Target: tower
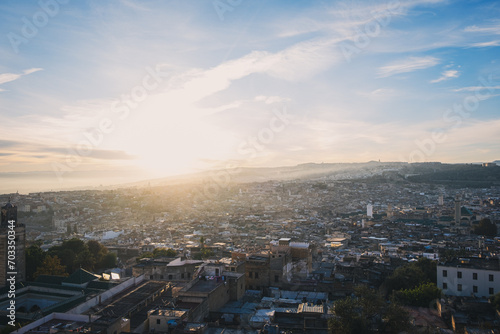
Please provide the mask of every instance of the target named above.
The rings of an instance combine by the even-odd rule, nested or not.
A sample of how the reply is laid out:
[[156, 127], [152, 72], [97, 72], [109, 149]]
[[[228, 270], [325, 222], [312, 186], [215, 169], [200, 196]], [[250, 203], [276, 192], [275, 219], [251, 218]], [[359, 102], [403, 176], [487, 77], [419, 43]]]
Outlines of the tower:
[[373, 206], [371, 203], [367, 205], [367, 217], [372, 218], [373, 218]]
[[460, 223], [461, 217], [461, 200], [459, 196], [457, 195], [455, 199], [455, 223], [458, 224]]
[[25, 228], [24, 224], [19, 224], [17, 220], [17, 206], [13, 205], [10, 202], [1, 208], [0, 231], [0, 286], [7, 286], [7, 279], [13, 276], [16, 277], [16, 282], [24, 281], [26, 279], [25, 264]]
[[444, 196], [442, 195], [440, 195], [438, 199], [438, 204], [439, 206], [443, 206], [444, 202]]

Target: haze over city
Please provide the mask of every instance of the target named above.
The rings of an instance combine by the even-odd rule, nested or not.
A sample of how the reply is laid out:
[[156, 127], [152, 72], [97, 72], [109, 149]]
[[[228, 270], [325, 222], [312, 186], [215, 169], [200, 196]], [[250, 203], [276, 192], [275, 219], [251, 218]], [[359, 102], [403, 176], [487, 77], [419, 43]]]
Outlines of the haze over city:
[[500, 9], [497, 1], [451, 1], [429, 0], [405, 1], [218, 1], [196, 2], [174, 1], [123, 1], [59, 1], [47, 9], [37, 2], [3, 1], [0, 5], [0, 120], [0, 165], [1, 193], [20, 191], [25, 192], [86, 186], [91, 187], [226, 168], [291, 166], [308, 162], [327, 163], [378, 161], [468, 163], [488, 162], [500, 159], [500, 116], [498, 112], [500, 89]]

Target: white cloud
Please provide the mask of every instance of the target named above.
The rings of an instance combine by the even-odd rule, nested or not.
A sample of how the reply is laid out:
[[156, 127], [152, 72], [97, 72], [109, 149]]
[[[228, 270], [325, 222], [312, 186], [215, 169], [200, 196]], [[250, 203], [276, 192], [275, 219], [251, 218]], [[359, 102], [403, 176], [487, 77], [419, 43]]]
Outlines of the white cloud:
[[289, 100], [291, 99], [278, 96], [269, 96], [260, 95], [258, 96], [254, 97], [255, 101], [263, 102], [266, 104], [270, 104], [284, 102], [291, 101]]
[[393, 63], [379, 68], [378, 72], [380, 77], [387, 77], [398, 74], [403, 73], [411, 72], [416, 70], [429, 68], [439, 64], [440, 60], [437, 58], [430, 56], [424, 57], [412, 57], [402, 60]]
[[394, 89], [386, 88], [379, 88], [369, 92], [359, 92], [358, 94], [362, 96], [370, 99], [379, 100], [385, 100], [385, 99], [394, 97], [396, 95]]
[[500, 34], [500, 25], [495, 26], [483, 27], [479, 27], [475, 25], [471, 25], [473, 26], [469, 26], [464, 29], [464, 32], [483, 33], [487, 33]]
[[500, 86], [469, 86], [471, 87], [466, 87], [455, 89], [454, 92], [458, 92], [465, 91], [474, 92], [480, 90], [491, 90], [489, 91], [495, 90], [499, 90], [500, 88]]
[[471, 44], [471, 47], [490, 47], [499, 46], [500, 44], [500, 40], [495, 40], [493, 41], [485, 42], [475, 43]]
[[37, 72], [43, 70], [42, 68], [31, 68], [23, 71], [24, 75], [29, 75], [29, 74]]
[[444, 71], [439, 78], [434, 80], [430, 81], [432, 83], [436, 83], [450, 79], [454, 78], [458, 78], [460, 75], [460, 73], [456, 70], [446, 70], [448, 71]]
[[22, 74], [8, 73], [0, 74], [0, 84], [4, 84], [5, 83], [14, 81], [20, 78], [25, 75], [28, 75], [35, 72], [42, 70], [41, 68], [32, 68], [30, 69], [24, 70]]

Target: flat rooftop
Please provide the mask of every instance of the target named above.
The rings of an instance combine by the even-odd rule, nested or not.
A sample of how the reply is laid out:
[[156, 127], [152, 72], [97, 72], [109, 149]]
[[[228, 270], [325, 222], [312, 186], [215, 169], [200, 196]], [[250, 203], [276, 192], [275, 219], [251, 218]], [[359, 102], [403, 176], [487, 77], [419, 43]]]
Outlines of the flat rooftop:
[[161, 316], [175, 318], [181, 318], [188, 312], [183, 310], [162, 309], [157, 309], [157, 310], [152, 311], [150, 315], [155, 316]]
[[37, 327], [25, 333], [39, 334], [46, 333], [50, 333], [56, 331], [56, 330], [61, 331], [65, 331], [69, 332], [72, 331], [76, 332], [81, 331], [85, 326], [88, 322], [74, 321], [70, 320], [52, 319]]
[[223, 282], [216, 282], [216, 280], [211, 280], [203, 281], [205, 280], [200, 280], [189, 289], [186, 291], [193, 292], [203, 292], [207, 293], [212, 291], [213, 290]]
[[97, 315], [116, 317], [120, 317], [128, 313], [128, 311], [134, 308], [154, 294], [167, 287], [168, 282], [152, 281], [146, 281], [137, 286], [133, 286], [117, 295], [109, 301], [104, 302], [104, 306], [98, 310], [91, 310]]
[[498, 258], [458, 258], [440, 265], [440, 266], [451, 267], [469, 268], [474, 269], [490, 270], [495, 271], [500, 271], [500, 263]]

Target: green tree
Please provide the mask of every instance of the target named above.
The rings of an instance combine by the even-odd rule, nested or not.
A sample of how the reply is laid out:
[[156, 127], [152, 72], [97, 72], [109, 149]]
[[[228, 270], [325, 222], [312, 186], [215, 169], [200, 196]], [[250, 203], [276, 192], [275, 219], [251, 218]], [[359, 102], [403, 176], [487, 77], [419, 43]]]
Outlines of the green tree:
[[383, 297], [374, 290], [364, 286], [360, 286], [355, 289], [355, 297], [350, 296], [340, 300], [335, 301], [333, 308], [335, 317], [329, 320], [329, 327], [330, 333], [340, 333], [344, 334], [355, 333], [369, 333], [382, 331], [392, 333], [397, 333], [409, 327], [409, 314], [398, 304], [393, 302], [389, 304], [385, 302]]
[[86, 245], [88, 249], [94, 258], [96, 262], [96, 263], [100, 263], [103, 257], [108, 253], [108, 249], [97, 241], [91, 240], [89, 240]]
[[62, 266], [60, 260], [57, 256], [53, 256], [47, 255], [42, 263], [38, 268], [34, 274], [34, 278], [38, 277], [40, 275], [51, 275], [64, 276], [68, 276], [68, 272], [67, 274], [66, 269], [63, 265]]
[[329, 320], [329, 329], [330, 333], [354, 334], [359, 333], [367, 333], [367, 327], [365, 319], [363, 319], [359, 311], [359, 304], [358, 299], [350, 296], [343, 299], [335, 301], [333, 308], [334, 313], [335, 317]]
[[160, 248], [155, 248], [153, 252], [153, 254], [154, 258], [163, 257], [174, 257], [177, 255], [176, 251], [172, 249]]
[[48, 255], [53, 256], [51, 257], [57, 256], [60, 260], [62, 265], [66, 267], [68, 273], [72, 273], [74, 270], [74, 264], [76, 257], [76, 255], [74, 251], [70, 249], [65, 249], [61, 247], [63, 246], [52, 246], [48, 251]]
[[75, 254], [78, 254], [84, 251], [87, 247], [85, 243], [81, 240], [77, 238], [73, 238], [68, 240], [63, 241], [62, 246], [61, 244], [62, 249], [66, 250], [68, 249], [72, 250]]
[[155, 255], [151, 252], [145, 252], [141, 254], [137, 259], [138, 260], [145, 258], [153, 258], [154, 256]]
[[395, 292], [395, 296], [397, 300], [406, 305], [416, 306], [423, 307], [428, 307], [437, 299], [441, 298], [441, 290], [437, 287], [435, 283], [423, 283], [416, 287], [412, 289], [406, 289]]
[[394, 291], [405, 289], [412, 289], [422, 283], [432, 282], [435, 283], [437, 275], [437, 263], [426, 258], [422, 258], [417, 261], [410, 263], [396, 269], [391, 276], [387, 277], [380, 289], [388, 295]]
[[47, 254], [37, 245], [32, 245], [26, 249], [25, 253], [26, 259], [26, 270], [27, 280], [30, 281], [34, 280], [34, 274], [39, 266], [41, 266]]
[[112, 252], [108, 252], [101, 260], [101, 262], [99, 265], [99, 267], [105, 269], [112, 268], [116, 267], [117, 259], [117, 258], [116, 254]]
[[493, 306], [494, 306], [496, 310], [500, 311], [500, 292], [490, 297], [489, 300], [492, 305]]
[[383, 319], [383, 326], [381, 332], [388, 333], [398, 333], [406, 331], [410, 328], [411, 321], [409, 312], [407, 311], [396, 302], [392, 301], [387, 307]]
[[74, 263], [75, 270], [77, 268], [82, 268], [89, 271], [93, 271], [95, 268], [96, 263], [95, 259], [91, 253], [88, 249], [84, 249], [83, 251], [77, 254]]

